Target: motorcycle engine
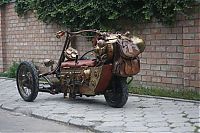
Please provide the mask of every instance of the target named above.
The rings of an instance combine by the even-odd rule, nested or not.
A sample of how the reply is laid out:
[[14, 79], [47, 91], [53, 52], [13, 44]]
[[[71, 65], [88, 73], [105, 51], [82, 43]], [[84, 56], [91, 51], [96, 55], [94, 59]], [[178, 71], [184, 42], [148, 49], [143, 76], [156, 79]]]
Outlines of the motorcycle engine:
[[[94, 95], [95, 93], [95, 91], [94, 91], [97, 86], [101, 76], [102, 66], [98, 66], [100, 67], [89, 67], [71, 68], [65, 68], [61, 69], [61, 78], [62, 92], [69, 92], [72, 90], [77, 92], [75, 93], [79, 93], [89, 95]], [[77, 86], [74, 88], [72, 87]]]
[[91, 70], [89, 69], [78, 68], [74, 69], [72, 68], [70, 68], [65, 70], [63, 69], [62, 68], [61, 75], [61, 79], [63, 82], [63, 84], [68, 85], [80, 85], [87, 84], [89, 81], [91, 73]]

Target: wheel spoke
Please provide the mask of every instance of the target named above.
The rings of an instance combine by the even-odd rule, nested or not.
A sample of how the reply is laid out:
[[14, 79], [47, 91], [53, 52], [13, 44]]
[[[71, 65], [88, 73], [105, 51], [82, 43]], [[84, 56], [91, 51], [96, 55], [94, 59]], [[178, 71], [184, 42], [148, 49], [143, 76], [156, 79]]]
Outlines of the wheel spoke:
[[19, 79], [19, 86], [21, 91], [24, 95], [28, 97], [31, 93], [33, 86], [33, 79], [31, 73], [26, 66], [22, 66], [20, 69], [19, 77], [18, 81]]
[[38, 80], [38, 75], [37, 70], [34, 65], [30, 62], [25, 61], [23, 62], [19, 65], [19, 66], [17, 70], [17, 84], [18, 90], [21, 96], [25, 101], [29, 101], [30, 102], [32, 101], [37, 97], [39, 85]]

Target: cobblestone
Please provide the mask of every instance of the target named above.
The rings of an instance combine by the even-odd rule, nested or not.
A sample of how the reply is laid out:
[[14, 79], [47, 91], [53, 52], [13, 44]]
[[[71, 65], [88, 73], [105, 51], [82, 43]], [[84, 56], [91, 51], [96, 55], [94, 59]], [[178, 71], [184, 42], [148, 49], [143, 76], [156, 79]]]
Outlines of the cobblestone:
[[1, 108], [8, 109], [13, 111], [35, 116], [52, 120], [74, 125], [81, 126], [92, 129], [99, 132], [129, 132], [133, 133], [144, 132], [152, 133], [157, 132], [187, 133], [193, 132], [198, 129], [195, 128], [200, 125], [199, 120], [200, 118], [199, 113], [200, 109], [199, 107], [199, 103], [185, 102], [184, 101], [168, 100], [152, 98], [148, 98], [135, 96], [130, 96], [128, 101], [124, 108], [113, 108], [108, 106], [103, 96], [87, 97], [78, 98], [73, 101], [68, 99], [64, 99], [62, 94], [55, 95], [51, 95], [46, 93], [39, 93], [38, 96], [34, 102], [24, 102], [18, 93], [16, 86], [16, 82], [13, 80], [0, 79], [0, 102]]
[[148, 128], [144, 126], [132, 127], [134, 126], [128, 126], [127, 128], [126, 126], [124, 130], [130, 132], [144, 132], [148, 131]]
[[154, 128], [149, 128], [148, 131], [156, 133], [154, 132], [170, 132], [171, 130], [171, 128], [167, 127], [152, 127]]

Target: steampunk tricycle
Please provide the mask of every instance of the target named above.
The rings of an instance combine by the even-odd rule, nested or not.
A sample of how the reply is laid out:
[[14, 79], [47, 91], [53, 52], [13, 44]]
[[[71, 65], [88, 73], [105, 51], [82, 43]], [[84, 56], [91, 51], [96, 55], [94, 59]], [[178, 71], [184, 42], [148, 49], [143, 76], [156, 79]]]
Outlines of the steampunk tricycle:
[[[78, 32], [60, 31], [56, 33], [56, 37], [59, 38], [66, 35], [66, 39], [59, 59], [56, 66], [54, 65], [54, 61], [49, 59], [44, 60], [44, 66], [50, 69], [46, 72], [41, 72], [37, 66], [33, 65], [33, 63], [25, 61], [20, 63], [17, 72], [17, 85], [19, 93], [24, 100], [30, 102], [34, 100], [37, 96], [39, 92], [47, 92], [53, 94], [63, 93], [65, 98], [68, 94], [70, 99], [75, 99], [76, 96], [93, 96], [101, 94], [105, 96], [106, 101], [110, 106], [115, 107], [123, 107], [126, 103], [128, 98], [128, 94], [127, 77], [130, 77], [136, 74], [140, 71], [140, 61], [138, 55], [143, 51], [145, 46], [143, 40], [135, 36], [131, 36], [129, 32], [124, 34], [116, 33], [101, 32], [96, 30], [83, 30]], [[93, 34], [92, 45], [93, 43], [92, 49], [79, 56], [78, 51], [71, 47], [72, 38], [76, 36], [85, 35], [90, 35]]]

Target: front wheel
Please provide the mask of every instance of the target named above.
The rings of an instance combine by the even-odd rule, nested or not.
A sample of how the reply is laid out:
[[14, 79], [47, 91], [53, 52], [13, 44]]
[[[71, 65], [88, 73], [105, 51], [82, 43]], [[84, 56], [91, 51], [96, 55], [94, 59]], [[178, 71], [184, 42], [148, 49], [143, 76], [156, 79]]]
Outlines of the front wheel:
[[20, 64], [17, 70], [17, 74], [16, 79], [17, 83], [18, 91], [20, 95], [25, 101], [32, 102], [37, 97], [39, 88], [38, 74], [36, 69], [34, 65], [30, 62], [25, 61], [21, 63]]
[[107, 105], [114, 107], [119, 108], [123, 107], [126, 103], [128, 99], [128, 88], [126, 80], [127, 78], [117, 76], [113, 76], [112, 81], [111, 79], [111, 83], [109, 87], [106, 91], [104, 95], [105, 98], [107, 103], [109, 104]]

